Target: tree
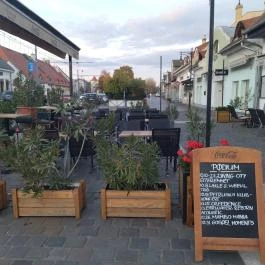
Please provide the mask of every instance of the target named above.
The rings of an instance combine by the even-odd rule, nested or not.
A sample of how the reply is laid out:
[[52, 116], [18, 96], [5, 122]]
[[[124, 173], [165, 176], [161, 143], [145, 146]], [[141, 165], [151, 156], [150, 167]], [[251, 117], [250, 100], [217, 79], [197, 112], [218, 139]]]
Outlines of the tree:
[[127, 77], [129, 81], [130, 80], [134, 79], [134, 73], [132, 67], [128, 66], [121, 66], [120, 68], [115, 70], [113, 76], [114, 79], [116, 76], [117, 75], [118, 76], [122, 74], [123, 75]]
[[102, 91], [106, 92], [106, 87], [108, 82], [110, 81], [111, 77], [109, 73], [105, 70], [102, 70], [100, 76], [98, 80], [98, 87], [101, 92], [104, 92]]
[[134, 79], [132, 80], [131, 80], [128, 86], [127, 93], [126, 99], [143, 99], [145, 96], [145, 81], [141, 79]]
[[156, 93], [156, 83], [154, 79], [152, 78], [147, 78], [145, 81], [145, 85], [146, 93], [154, 93], [152, 94]]

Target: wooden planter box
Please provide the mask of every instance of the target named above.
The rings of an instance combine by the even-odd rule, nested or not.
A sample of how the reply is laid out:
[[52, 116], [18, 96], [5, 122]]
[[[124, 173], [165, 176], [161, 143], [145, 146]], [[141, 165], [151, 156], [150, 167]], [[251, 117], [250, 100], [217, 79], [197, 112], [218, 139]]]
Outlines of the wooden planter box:
[[36, 119], [37, 115], [37, 109], [34, 107], [32, 107], [20, 106], [16, 108], [16, 112], [19, 114], [26, 114], [30, 115], [33, 119], [34, 120]]
[[143, 191], [123, 191], [103, 189], [101, 191], [101, 210], [102, 218], [105, 219], [108, 217], [149, 217], [166, 218], [166, 220], [171, 220], [171, 195], [170, 190], [167, 186], [165, 190]]
[[0, 210], [6, 208], [7, 206], [7, 199], [6, 186], [6, 182], [2, 180], [0, 180]]
[[217, 110], [216, 113], [216, 121], [219, 123], [226, 123], [230, 122], [230, 114], [229, 110]]
[[77, 219], [79, 219], [81, 214], [81, 210], [85, 207], [86, 199], [86, 185], [84, 181], [80, 181], [73, 189], [69, 190], [44, 191], [40, 196], [36, 197], [32, 197], [32, 194], [23, 192], [18, 189], [12, 189], [13, 213], [14, 217], [16, 218], [24, 216], [73, 216]]

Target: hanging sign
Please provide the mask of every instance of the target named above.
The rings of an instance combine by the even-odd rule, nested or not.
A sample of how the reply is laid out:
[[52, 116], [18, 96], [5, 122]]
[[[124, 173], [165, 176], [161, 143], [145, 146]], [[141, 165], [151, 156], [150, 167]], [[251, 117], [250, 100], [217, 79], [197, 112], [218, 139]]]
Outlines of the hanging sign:
[[217, 76], [228, 75], [228, 69], [215, 69], [215, 75]]

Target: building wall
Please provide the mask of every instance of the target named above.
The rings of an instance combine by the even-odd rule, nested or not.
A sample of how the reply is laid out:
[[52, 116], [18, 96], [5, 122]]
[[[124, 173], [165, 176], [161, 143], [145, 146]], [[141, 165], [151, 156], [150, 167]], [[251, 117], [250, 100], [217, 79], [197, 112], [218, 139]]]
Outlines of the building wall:
[[[250, 94], [250, 98], [248, 103], [248, 107], [254, 107], [255, 85], [256, 87], [256, 60], [253, 58], [246, 63], [237, 67], [231, 68], [229, 70], [229, 74], [225, 80], [224, 106], [225, 105], [229, 104], [231, 100], [235, 99], [236, 96], [243, 97], [245, 96], [246, 90], [246, 89], [249, 90]], [[247, 88], [245, 87], [246, 85], [247, 83]]]
[[6, 91], [9, 90], [13, 91], [12, 90], [12, 73], [9, 71], [4, 70], [6, 69], [0, 69], [0, 92]]

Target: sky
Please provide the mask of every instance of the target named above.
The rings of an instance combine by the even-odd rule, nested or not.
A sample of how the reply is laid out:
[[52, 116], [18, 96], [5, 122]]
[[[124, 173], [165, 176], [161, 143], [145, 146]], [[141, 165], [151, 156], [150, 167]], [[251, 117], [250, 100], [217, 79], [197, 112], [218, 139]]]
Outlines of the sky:
[[[179, 59], [180, 51], [185, 52], [199, 45], [204, 35], [209, 39], [209, 17], [210, 9], [209, 0], [44, 0], [19, 0], [26, 6], [59, 31], [81, 49], [79, 55], [79, 63], [74, 63], [74, 75], [90, 79], [93, 75], [98, 76], [103, 69], [112, 74], [113, 70], [127, 64], [132, 67], [136, 78], [152, 78], [158, 83], [160, 79], [160, 56], [162, 56], [162, 72], [170, 71], [172, 59]], [[215, 19], [214, 26], [229, 26], [234, 22], [235, 10], [238, 0], [215, 0]], [[264, 10], [264, 0], [240, 0], [245, 12], [257, 10]], [[41, 52], [37, 57], [41, 58], [51, 56]], [[66, 64], [61, 63], [59, 67], [67, 69]], [[52, 57], [48, 59], [59, 61], [59, 57]]]

